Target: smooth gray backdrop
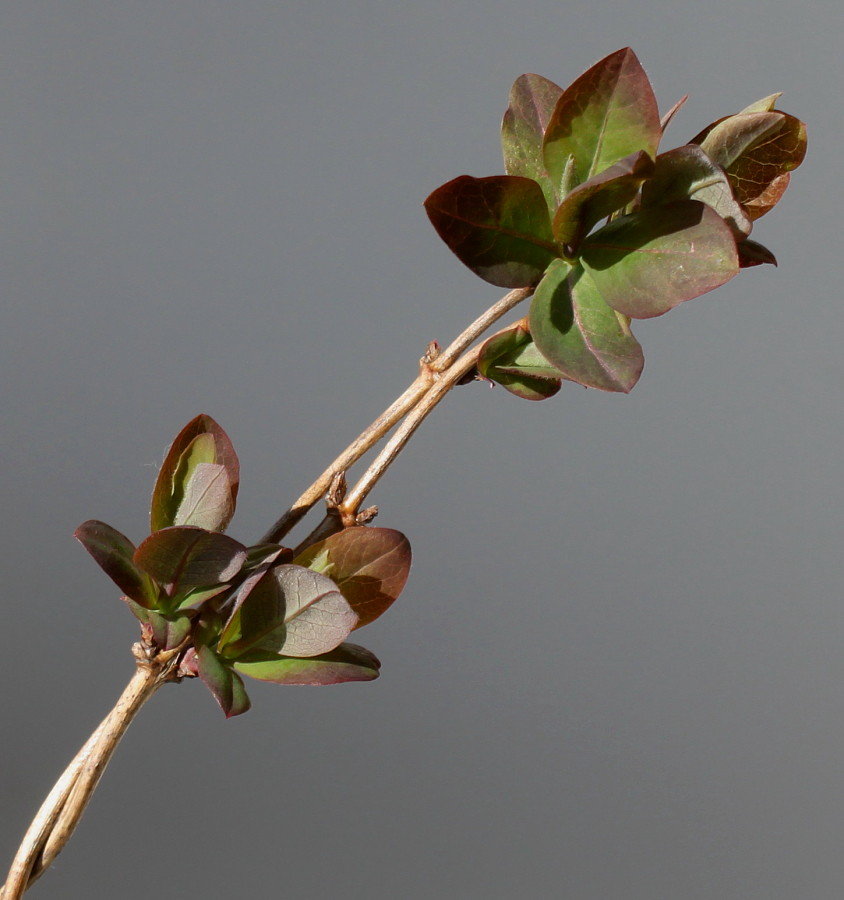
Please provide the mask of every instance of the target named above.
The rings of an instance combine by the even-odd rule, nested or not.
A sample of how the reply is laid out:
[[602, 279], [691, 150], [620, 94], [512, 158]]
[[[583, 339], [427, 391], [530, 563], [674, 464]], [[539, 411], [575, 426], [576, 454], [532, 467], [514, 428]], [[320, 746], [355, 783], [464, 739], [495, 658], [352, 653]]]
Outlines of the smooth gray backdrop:
[[49, 786], [128, 681], [136, 627], [110, 584], [70, 535], [83, 519], [102, 518], [138, 540], [145, 536], [148, 495], [168, 441], [197, 412], [213, 414], [234, 439], [244, 473], [233, 536], [250, 542], [411, 379], [428, 340], [446, 342], [501, 294], [463, 268], [433, 233], [420, 203], [433, 188], [460, 174], [501, 174], [498, 128], [512, 80], [531, 70], [566, 85], [600, 57], [631, 44], [647, 69], [664, 110], [687, 91], [692, 97], [669, 131], [667, 147], [682, 143], [708, 122], [779, 90], [783, 107], [809, 122], [810, 152], [781, 205], [754, 232], [780, 259], [635, 330], [648, 359], [642, 382], [626, 397], [566, 386], [556, 399], [536, 405], [479, 384], [459, 388], [437, 411], [373, 496], [384, 524], [408, 532], [415, 565], [401, 602], [359, 637], [385, 664], [379, 682], [320, 689], [251, 686], [254, 711], [228, 723], [197, 681], [163, 689], [131, 728], [75, 837], [32, 898], [250, 897], [637, 900], [829, 900], [844, 893], [844, 536], [841, 245], [842, 6], [832, 0], [679, 3], [675, 0], [470, 1], [13, 0], [0, 8], [0, 409], [2, 413], [2, 652], [0, 656], [0, 849], [4, 865]]

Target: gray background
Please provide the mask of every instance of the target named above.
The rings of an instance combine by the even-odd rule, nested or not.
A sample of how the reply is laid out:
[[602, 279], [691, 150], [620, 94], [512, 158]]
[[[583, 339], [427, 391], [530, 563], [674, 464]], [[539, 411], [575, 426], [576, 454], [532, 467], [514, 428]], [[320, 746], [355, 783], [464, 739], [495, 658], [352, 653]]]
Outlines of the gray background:
[[0, 8], [2, 588], [0, 849], [6, 861], [46, 790], [128, 681], [135, 622], [70, 533], [85, 518], [102, 518], [138, 540], [145, 536], [147, 500], [166, 445], [197, 412], [216, 416], [238, 447], [244, 474], [233, 536], [250, 542], [411, 379], [428, 340], [447, 341], [501, 294], [464, 269], [434, 235], [420, 204], [433, 188], [457, 175], [502, 173], [497, 132], [512, 80], [530, 70], [566, 85], [597, 59], [629, 43], [644, 62], [663, 108], [691, 93], [665, 144], [678, 145], [708, 122], [775, 91], [810, 127], [810, 154], [781, 205], [754, 233], [780, 260], [636, 329], [648, 359], [643, 380], [629, 397], [565, 387], [556, 399], [535, 405], [476, 383], [452, 393], [374, 494], [383, 524], [407, 531], [416, 552], [411, 582], [394, 610], [359, 636], [384, 662], [379, 682], [322, 689], [250, 686], [254, 711], [228, 723], [198, 682], [163, 689], [131, 728], [76, 836], [32, 898], [201, 897], [489, 898], [827, 900], [844, 892], [844, 653], [841, 444], [844, 372], [840, 264], [841, 5], [828, 0], [704, 4], [659, 0], [383, 3], [374, 0], [59, 2], [17, 0]]

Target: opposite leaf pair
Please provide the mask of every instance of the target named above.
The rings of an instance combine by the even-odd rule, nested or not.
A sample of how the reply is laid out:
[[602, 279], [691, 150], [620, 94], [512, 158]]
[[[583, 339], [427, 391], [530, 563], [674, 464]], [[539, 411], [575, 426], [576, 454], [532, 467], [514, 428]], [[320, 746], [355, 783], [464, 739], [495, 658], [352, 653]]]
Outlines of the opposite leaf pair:
[[805, 125], [794, 117], [774, 109], [776, 94], [707, 127], [683, 147], [656, 154], [664, 130], [683, 100], [661, 120], [652, 87], [633, 51], [626, 47], [600, 61], [564, 90], [538, 75], [524, 75], [515, 82], [501, 128], [506, 175], [483, 178], [461, 176], [435, 190], [424, 203], [432, 224], [457, 257], [483, 279], [501, 288], [535, 287], [530, 316], [484, 343], [478, 363], [479, 372], [520, 396], [539, 400], [557, 393], [563, 379], [609, 391], [630, 391], [645, 365], [641, 347], [630, 331], [630, 319], [659, 316], [678, 304], [724, 284], [743, 267], [776, 262], [769, 250], [748, 239], [754, 221], [776, 205], [806, 150]]
[[328, 684], [377, 678], [380, 665], [374, 654], [345, 640], [351, 632], [380, 616], [400, 594], [409, 572], [411, 556], [408, 540], [398, 531], [355, 525], [293, 554], [291, 550], [270, 543], [248, 547], [222, 533], [234, 514], [239, 478], [238, 458], [225, 432], [209, 416], [198, 416], [177, 436], [166, 457], [153, 491], [150, 535], [136, 548], [126, 536], [104, 523], [92, 519], [79, 527], [75, 535], [123, 592], [128, 606], [141, 622], [147, 642], [162, 650], [183, 649], [180, 674], [201, 677], [229, 717], [246, 711], [250, 705], [240, 674], [282, 684]]

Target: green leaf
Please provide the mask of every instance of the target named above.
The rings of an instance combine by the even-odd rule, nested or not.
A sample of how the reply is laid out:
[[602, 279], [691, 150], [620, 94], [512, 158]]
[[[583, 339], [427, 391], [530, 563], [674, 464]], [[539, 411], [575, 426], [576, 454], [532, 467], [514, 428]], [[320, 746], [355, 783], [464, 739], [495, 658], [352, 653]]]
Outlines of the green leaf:
[[719, 287], [738, 273], [738, 257], [731, 229], [714, 210], [699, 201], [685, 200], [641, 211], [615, 220], [586, 239], [582, 245], [581, 261], [607, 304], [617, 311], [633, 318], [647, 318], [660, 315], [682, 302]]
[[355, 525], [306, 548], [294, 561], [296, 565], [309, 568], [318, 560], [327, 560], [327, 569], [323, 561], [319, 569], [330, 577], [358, 617], [355, 628], [359, 628], [372, 622], [391, 606], [405, 585], [411, 565], [411, 549], [408, 539], [400, 532], [392, 529]]
[[636, 56], [630, 48], [624, 48], [603, 59], [586, 72], [564, 91], [557, 104], [546, 131], [543, 150], [546, 169], [557, 192], [558, 199], [562, 199], [560, 187], [568, 159], [572, 155], [575, 160], [575, 184], [582, 183], [626, 157], [639, 151], [655, 156], [661, 133], [659, 113], [652, 87]]
[[652, 178], [642, 188], [642, 208], [661, 205], [684, 199], [698, 200], [712, 207], [730, 226], [734, 234], [741, 238], [745, 237], [752, 231], [752, 222], [734, 196], [731, 185], [724, 170], [713, 162], [698, 145], [689, 144], [658, 155]]
[[162, 585], [166, 585], [169, 597], [193, 588], [218, 586], [227, 583], [240, 571], [246, 558], [246, 547], [226, 535], [190, 526], [173, 526], [156, 532], [144, 540], [134, 553], [134, 562]]
[[642, 349], [630, 331], [629, 322], [608, 306], [588, 272], [579, 266], [572, 270], [564, 262], [551, 266], [534, 294], [529, 317], [530, 331], [539, 351], [566, 379], [590, 387], [612, 392], [629, 392], [639, 379], [644, 363]]
[[641, 185], [654, 171], [654, 162], [645, 152], [639, 151], [611, 166], [572, 190], [562, 201], [553, 219], [552, 230], [556, 241], [565, 248], [567, 254], [574, 256], [581, 241], [601, 219], [605, 218], [623, 207], [634, 199]]
[[174, 649], [182, 644], [191, 631], [193, 621], [191, 617], [181, 613], [171, 616], [165, 616], [154, 610], [147, 609], [137, 604], [128, 597], [123, 597], [132, 613], [142, 624], [156, 646], [164, 650]]
[[210, 649], [205, 645], [199, 645], [196, 650], [197, 673], [217, 701], [227, 718], [245, 713], [252, 706], [247, 694], [241, 678]]
[[149, 576], [135, 565], [133, 558], [135, 548], [133, 543], [121, 533], [108, 524], [95, 520], [88, 520], [77, 528], [74, 535], [94, 559], [125, 595], [142, 607], [149, 609], [155, 607], [158, 597], [158, 588]]
[[545, 167], [543, 152], [544, 133], [563, 90], [559, 86], [539, 75], [524, 74], [515, 81], [510, 92], [509, 105], [502, 122], [501, 137], [506, 172], [510, 175], [531, 178], [540, 185], [549, 208], [553, 209], [557, 205], [555, 185], [552, 184]]
[[212, 531], [223, 531], [233, 517], [239, 484], [239, 463], [231, 441], [219, 425], [208, 415], [200, 415], [191, 421], [176, 437], [165, 458], [154, 488], [151, 507], [151, 530], [154, 532], [173, 525], [192, 525]]
[[326, 685], [357, 681], [369, 681], [378, 677], [381, 663], [371, 652], [360, 646], [350, 643], [343, 643], [332, 651], [315, 657], [305, 658], [277, 657], [257, 654], [238, 659], [232, 666], [240, 673], [259, 680], [289, 685]]
[[425, 208], [431, 222], [442, 239], [465, 265], [487, 282], [505, 288], [529, 287], [538, 282], [547, 266], [559, 253], [552, 236], [549, 213], [541, 188], [535, 181], [527, 178], [505, 175], [480, 178], [460, 176], [435, 190], [425, 201]]
[[358, 617], [332, 580], [325, 576], [298, 565], [286, 564], [271, 568], [249, 579], [242, 589], [234, 611], [224, 628], [218, 643], [218, 650], [228, 657], [237, 657], [250, 650], [258, 650], [286, 656], [307, 657], [323, 654], [337, 647], [354, 628]]
[[226, 583], [203, 587], [197, 587], [180, 594], [176, 602], [173, 607], [173, 611], [199, 610], [208, 600], [218, 597], [222, 594], [231, 589], [231, 584]]
[[758, 219], [776, 205], [787, 187], [791, 172], [799, 166], [805, 157], [807, 141], [805, 124], [794, 117], [780, 111], [737, 113], [704, 129], [691, 143], [699, 144], [706, 154], [726, 171], [737, 200], [744, 206], [751, 219]]
[[559, 371], [547, 362], [534, 343], [528, 330], [523, 323], [517, 323], [512, 327], [492, 336], [481, 346], [478, 361], [478, 370], [481, 375], [497, 383], [516, 396], [536, 401], [552, 397], [560, 390], [562, 382]]
[[782, 91], [768, 96], [744, 108], [739, 114], [758, 112], [768, 112], [774, 110], [777, 101], [782, 95]]

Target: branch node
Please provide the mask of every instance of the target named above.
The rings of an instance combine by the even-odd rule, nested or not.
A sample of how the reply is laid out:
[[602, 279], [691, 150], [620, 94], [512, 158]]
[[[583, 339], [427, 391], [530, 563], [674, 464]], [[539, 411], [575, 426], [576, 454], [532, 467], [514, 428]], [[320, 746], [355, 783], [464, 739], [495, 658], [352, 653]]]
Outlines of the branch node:
[[358, 514], [356, 508], [348, 508], [344, 506], [340, 506], [335, 510], [338, 516], [343, 530], [344, 529], [358, 525], [357, 518]]
[[329, 510], [339, 508], [345, 498], [348, 486], [344, 470], [335, 474], [332, 478], [330, 486], [326, 496], [326, 505]]
[[420, 366], [424, 369], [428, 368], [441, 354], [441, 349], [439, 344], [436, 340], [432, 340], [428, 345], [424, 354], [420, 361]]

